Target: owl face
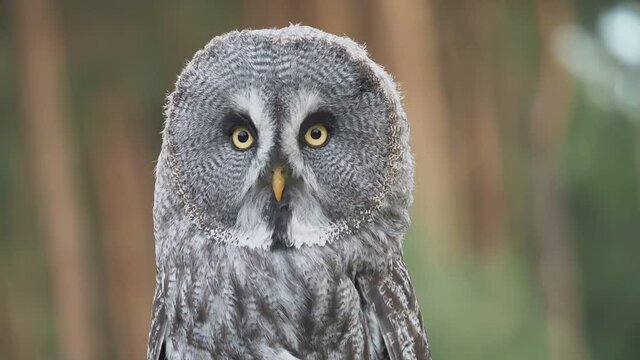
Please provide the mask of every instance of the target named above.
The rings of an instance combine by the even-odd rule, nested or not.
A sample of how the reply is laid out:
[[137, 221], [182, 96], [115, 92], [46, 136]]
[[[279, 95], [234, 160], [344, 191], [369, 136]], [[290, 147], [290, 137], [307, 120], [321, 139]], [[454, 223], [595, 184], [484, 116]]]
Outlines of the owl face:
[[311, 28], [294, 26], [283, 29], [235, 32], [214, 39], [192, 59], [178, 79], [175, 90], [168, 98], [163, 148], [174, 189], [184, 210], [195, 224], [210, 237], [229, 244], [263, 248], [322, 245], [354, 232], [365, 223], [375, 220], [376, 213], [391, 200], [410, 202], [410, 186], [399, 196], [390, 190], [403, 178], [410, 178], [406, 123], [397, 94], [389, 77], [367, 57], [363, 49], [349, 40], [332, 36]]

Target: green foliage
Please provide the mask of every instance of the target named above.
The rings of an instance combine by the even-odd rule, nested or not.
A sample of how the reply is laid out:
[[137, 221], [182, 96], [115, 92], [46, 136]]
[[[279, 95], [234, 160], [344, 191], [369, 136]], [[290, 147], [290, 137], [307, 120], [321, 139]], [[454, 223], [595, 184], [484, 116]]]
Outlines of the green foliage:
[[437, 264], [429, 264], [426, 260], [424, 244], [425, 240], [419, 229], [413, 231], [405, 241], [405, 256], [421, 305], [435, 359], [545, 359], [547, 354], [546, 347], [544, 312], [528, 273], [528, 265], [518, 256], [512, 253], [499, 256], [487, 261], [466, 257], [446, 260]]
[[636, 344], [640, 333], [640, 288], [638, 280], [640, 265], [638, 258], [640, 251], [640, 194], [638, 186], [640, 133], [640, 119], [629, 119], [613, 110], [605, 111], [589, 103], [584, 96], [580, 96], [576, 106], [575, 116], [566, 150], [566, 168], [575, 242], [581, 271], [589, 341], [593, 352], [593, 359], [631, 359], [640, 357], [640, 347]]

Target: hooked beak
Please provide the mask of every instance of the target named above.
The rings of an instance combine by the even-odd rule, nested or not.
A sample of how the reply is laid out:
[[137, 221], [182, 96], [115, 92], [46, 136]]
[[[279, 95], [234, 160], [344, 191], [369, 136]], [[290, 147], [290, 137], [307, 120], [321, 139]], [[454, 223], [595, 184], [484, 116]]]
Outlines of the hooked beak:
[[282, 165], [275, 167], [273, 172], [272, 179], [272, 187], [275, 198], [277, 202], [281, 202], [283, 192], [285, 187], [285, 177], [284, 170]]

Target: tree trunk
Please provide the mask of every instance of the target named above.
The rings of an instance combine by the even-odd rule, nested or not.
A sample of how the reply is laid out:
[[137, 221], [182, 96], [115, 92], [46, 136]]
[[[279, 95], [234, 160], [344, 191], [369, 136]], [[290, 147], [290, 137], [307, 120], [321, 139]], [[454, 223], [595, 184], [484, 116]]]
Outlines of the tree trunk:
[[79, 188], [70, 136], [66, 124], [64, 60], [62, 37], [50, 2], [46, 0], [21, 0], [15, 2], [14, 6], [22, 63], [22, 79], [21, 100], [30, 173], [34, 181], [38, 213], [47, 242], [51, 273], [59, 359], [80, 360], [93, 358], [88, 291], [89, 276], [84, 247], [87, 239], [79, 196]]
[[98, 205], [104, 258], [109, 319], [112, 337], [115, 344], [114, 351], [118, 359], [145, 359], [155, 278], [154, 243], [152, 216], [153, 194], [153, 163], [149, 160], [154, 157], [149, 150], [144, 132], [140, 125], [141, 113], [130, 99], [135, 99], [135, 95], [112, 87], [97, 93], [91, 104], [91, 118], [95, 119], [92, 128], [93, 142], [91, 160]]
[[534, 232], [538, 253], [538, 271], [543, 294], [546, 304], [550, 359], [587, 359], [583, 332], [582, 305], [579, 292], [577, 269], [567, 223], [568, 218], [558, 161], [560, 149], [560, 145], [563, 141], [573, 99], [573, 82], [570, 76], [562, 69], [553, 56], [551, 43], [553, 32], [557, 26], [567, 23], [571, 20], [570, 1], [541, 0], [536, 2], [536, 8], [538, 23], [538, 36], [540, 43], [540, 57], [538, 87], [533, 105], [530, 131], [531, 137], [533, 174], [532, 185]]
[[442, 91], [441, 70], [438, 57], [437, 30], [434, 21], [433, 1], [406, 0], [397, 2], [385, 1], [377, 1], [372, 24], [379, 24], [377, 36], [382, 41], [381, 45], [375, 45], [377, 53], [395, 76], [406, 96], [404, 100], [408, 118], [411, 123], [411, 136], [413, 151], [416, 157], [416, 215], [424, 216], [424, 222], [414, 216], [414, 223], [425, 223], [425, 233], [429, 241], [425, 242], [430, 263], [445, 262], [459, 253], [457, 248], [460, 244], [459, 200], [456, 181], [452, 164], [451, 147], [447, 125], [448, 117]]

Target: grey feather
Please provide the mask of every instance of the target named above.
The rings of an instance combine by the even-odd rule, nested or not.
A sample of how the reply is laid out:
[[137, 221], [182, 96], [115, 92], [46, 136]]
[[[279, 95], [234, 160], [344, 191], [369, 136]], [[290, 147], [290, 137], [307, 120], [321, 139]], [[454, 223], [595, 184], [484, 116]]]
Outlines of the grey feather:
[[430, 351], [418, 303], [411, 284], [408, 272], [402, 258], [398, 256], [386, 272], [364, 273], [359, 275], [358, 279], [367, 305], [371, 307], [380, 327], [387, 351], [391, 360], [406, 359], [430, 359]]
[[[157, 283], [147, 359], [156, 360], [162, 352], [170, 360], [230, 358], [247, 359], [429, 359], [429, 350], [418, 306], [402, 259], [401, 240], [408, 227], [414, 166], [408, 142], [408, 125], [399, 94], [391, 77], [367, 56], [366, 50], [352, 41], [301, 25], [281, 29], [233, 32], [215, 38], [186, 65], [166, 103], [163, 143], [157, 164], [154, 212], [154, 230], [156, 239]], [[304, 125], [317, 118], [326, 124], [331, 136], [323, 147], [314, 148], [304, 145]], [[232, 146], [229, 128], [239, 122], [251, 128], [256, 140], [252, 147], [243, 152]], [[282, 202], [275, 201], [269, 181], [271, 168], [284, 162], [289, 172]]]

